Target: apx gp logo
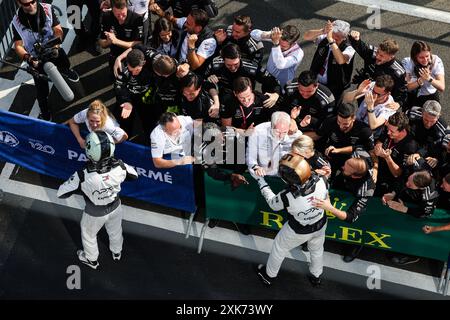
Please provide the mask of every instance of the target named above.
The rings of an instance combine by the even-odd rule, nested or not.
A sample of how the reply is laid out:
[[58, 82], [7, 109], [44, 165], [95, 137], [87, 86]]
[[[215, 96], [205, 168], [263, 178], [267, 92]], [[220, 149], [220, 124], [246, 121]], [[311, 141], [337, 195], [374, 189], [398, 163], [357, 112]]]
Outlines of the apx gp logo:
[[55, 152], [54, 148], [53, 147], [49, 145], [45, 145], [42, 143], [38, 141], [29, 140], [30, 146], [34, 149], [53, 155]]
[[11, 133], [7, 131], [0, 131], [0, 143], [6, 144], [7, 145], [11, 147], [16, 147], [18, 144], [19, 146], [19, 140]]

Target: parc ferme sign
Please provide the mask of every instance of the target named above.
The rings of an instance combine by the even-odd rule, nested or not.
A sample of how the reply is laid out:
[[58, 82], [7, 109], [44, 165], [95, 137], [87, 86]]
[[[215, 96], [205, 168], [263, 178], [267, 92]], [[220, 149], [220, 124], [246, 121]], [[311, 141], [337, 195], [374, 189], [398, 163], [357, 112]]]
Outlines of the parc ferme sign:
[[[5, 111], [0, 111], [0, 159], [16, 164], [33, 171], [65, 180], [71, 176], [74, 172], [82, 168], [87, 160], [86, 156], [68, 127], [63, 125], [52, 123]], [[190, 212], [195, 212], [195, 203], [192, 165], [181, 166], [171, 169], [159, 170], [152, 165], [150, 148], [127, 142], [116, 145], [115, 157], [134, 167], [140, 177], [137, 181], [123, 183], [121, 194], [133, 198], [160, 205]], [[174, 202], [174, 194], [178, 196]]]

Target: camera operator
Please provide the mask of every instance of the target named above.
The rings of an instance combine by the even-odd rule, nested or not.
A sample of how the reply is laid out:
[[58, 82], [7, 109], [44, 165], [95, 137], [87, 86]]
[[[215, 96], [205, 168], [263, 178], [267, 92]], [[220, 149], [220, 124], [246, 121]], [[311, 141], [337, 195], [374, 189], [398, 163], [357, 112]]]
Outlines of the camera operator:
[[65, 52], [60, 46], [63, 36], [63, 30], [53, 8], [50, 4], [41, 3], [36, 0], [27, 1], [25, 0], [16, 0], [19, 10], [13, 19], [14, 31], [14, 40], [15, 50], [19, 57], [27, 62], [32, 69], [32, 73], [37, 91], [37, 98], [41, 113], [40, 117], [45, 120], [51, 120], [51, 114], [49, 109], [47, 100], [49, 92], [48, 81], [39, 75], [45, 73], [43, 67], [46, 62], [52, 62], [59, 70], [59, 71], [67, 76], [69, 80], [75, 82], [79, 80], [77, 73], [70, 69], [70, 62]]

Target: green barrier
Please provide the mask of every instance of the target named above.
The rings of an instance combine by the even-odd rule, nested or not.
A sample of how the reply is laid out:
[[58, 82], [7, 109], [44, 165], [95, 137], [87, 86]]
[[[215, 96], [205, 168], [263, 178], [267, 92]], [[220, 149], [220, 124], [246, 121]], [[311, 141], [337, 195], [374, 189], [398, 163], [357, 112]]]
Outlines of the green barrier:
[[[395, 211], [383, 205], [380, 198], [372, 198], [369, 202], [367, 210], [361, 215], [357, 221], [351, 224], [341, 220], [328, 213], [327, 239], [353, 244], [362, 244], [369, 247], [445, 261], [448, 259], [450, 250], [450, 232], [440, 232], [427, 235], [422, 232], [422, 226], [426, 224], [431, 225], [438, 225], [450, 222], [450, 211], [438, 208], [430, 218], [419, 219]], [[221, 181], [214, 180], [206, 174], [205, 176], [206, 218], [213, 218], [247, 224], [279, 230], [286, 220], [287, 211], [273, 212], [262, 197], [258, 185], [251, 176], [246, 176], [250, 184], [244, 185], [233, 191]], [[353, 203], [353, 198], [349, 193], [331, 189], [330, 195], [331, 201], [335, 207], [344, 210]], [[281, 191], [285, 186], [281, 179], [275, 178], [266, 178], [274, 193]]]

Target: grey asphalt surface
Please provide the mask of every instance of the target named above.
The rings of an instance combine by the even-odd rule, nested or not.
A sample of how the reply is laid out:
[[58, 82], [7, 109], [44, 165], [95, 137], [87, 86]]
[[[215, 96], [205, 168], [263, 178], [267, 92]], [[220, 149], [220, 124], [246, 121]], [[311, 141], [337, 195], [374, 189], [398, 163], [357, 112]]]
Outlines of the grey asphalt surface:
[[[256, 264], [266, 261], [267, 254], [207, 240], [202, 254], [196, 254], [197, 238], [184, 239], [184, 235], [144, 225], [124, 221], [124, 247], [121, 262], [111, 260], [106, 232], [102, 230], [99, 235], [100, 267], [96, 271], [86, 267], [77, 260], [75, 253], [81, 245], [79, 222], [81, 211], [5, 193], [1, 195], [0, 210], [0, 300], [21, 299], [41, 300], [52, 299], [70, 300], [77, 299], [96, 300], [100, 299], [203, 300], [276, 300], [341, 299], [345, 300], [442, 299], [441, 295], [381, 281], [381, 290], [368, 290], [366, 284], [367, 278], [331, 269], [325, 267], [322, 287], [317, 289], [311, 287], [306, 277], [308, 273], [306, 263], [286, 259], [276, 282], [269, 289], [260, 283], [254, 271]], [[69, 289], [67, 285], [73, 269], [79, 267], [80, 289]]]
[[[450, 12], [450, 10], [449, 5], [447, 0], [397, 0], [397, 2], [414, 5], [421, 6], [427, 8], [443, 11]], [[373, 2], [376, 3], [376, 1]]]

